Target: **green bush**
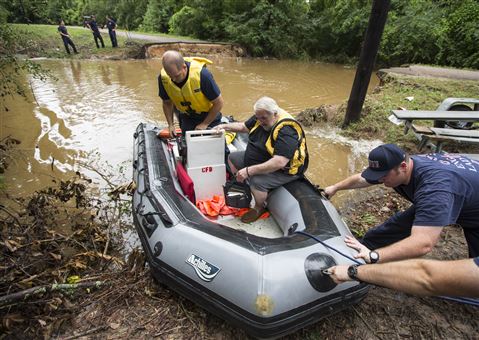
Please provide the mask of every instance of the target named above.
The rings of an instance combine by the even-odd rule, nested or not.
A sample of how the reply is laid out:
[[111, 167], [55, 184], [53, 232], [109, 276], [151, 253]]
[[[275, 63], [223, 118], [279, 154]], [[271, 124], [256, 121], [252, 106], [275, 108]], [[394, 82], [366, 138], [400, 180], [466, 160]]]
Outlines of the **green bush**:
[[479, 38], [479, 26], [478, 22], [479, 14], [479, 2], [476, 0], [465, 0], [460, 2], [459, 6], [451, 13], [447, 20], [447, 27], [445, 31], [445, 37], [441, 63], [448, 65], [459, 67], [466, 67], [479, 69], [479, 50], [478, 46]]

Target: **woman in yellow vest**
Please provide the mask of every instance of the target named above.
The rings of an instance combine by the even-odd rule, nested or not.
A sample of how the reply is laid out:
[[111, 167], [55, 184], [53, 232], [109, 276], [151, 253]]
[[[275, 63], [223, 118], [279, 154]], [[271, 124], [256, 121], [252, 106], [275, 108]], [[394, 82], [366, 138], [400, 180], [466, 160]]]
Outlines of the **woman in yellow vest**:
[[274, 99], [267, 97], [262, 97], [254, 105], [254, 115], [245, 122], [234, 122], [217, 126], [215, 129], [237, 132], [249, 132], [249, 138], [246, 151], [231, 153], [229, 157], [230, 167], [236, 175], [236, 179], [241, 182], [248, 179], [255, 202], [255, 207], [242, 216], [241, 220], [245, 223], [255, 222], [266, 210], [265, 203], [269, 191], [301, 177], [307, 169], [308, 163], [308, 155], [304, 131], [299, 123], [288, 113], [279, 107]]
[[210, 60], [203, 58], [184, 58], [178, 51], [168, 51], [163, 54], [162, 59], [163, 67], [158, 78], [159, 88], [159, 94], [163, 102], [163, 109], [169, 128], [170, 134], [175, 135], [173, 112], [177, 113], [178, 120], [183, 133], [190, 130], [204, 130], [208, 127], [212, 127], [219, 124], [222, 116], [220, 112], [223, 106], [223, 100], [219, 88], [214, 80], [212, 75], [206, 67], [207, 64], [213, 64]]

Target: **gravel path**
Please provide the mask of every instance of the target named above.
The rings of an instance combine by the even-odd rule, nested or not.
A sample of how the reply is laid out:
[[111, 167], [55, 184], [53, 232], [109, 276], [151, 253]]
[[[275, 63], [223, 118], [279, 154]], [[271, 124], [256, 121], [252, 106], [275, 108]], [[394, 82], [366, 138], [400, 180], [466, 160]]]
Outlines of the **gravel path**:
[[396, 67], [385, 69], [380, 69], [379, 72], [390, 73], [394, 73], [426, 77], [434, 77], [454, 79], [473, 80], [479, 80], [479, 71], [468, 70], [464, 70], [451, 68], [447, 68], [427, 66], [419, 65], [412, 65], [407, 67]]

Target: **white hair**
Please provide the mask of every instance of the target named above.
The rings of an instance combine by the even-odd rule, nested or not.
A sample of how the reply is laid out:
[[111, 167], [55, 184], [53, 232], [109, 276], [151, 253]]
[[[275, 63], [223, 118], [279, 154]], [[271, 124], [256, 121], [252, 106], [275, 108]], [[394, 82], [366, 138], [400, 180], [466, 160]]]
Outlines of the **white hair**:
[[254, 110], [255, 112], [259, 110], [264, 110], [270, 113], [274, 114], [279, 113], [281, 109], [280, 108], [274, 99], [270, 98], [271, 97], [264, 96], [257, 100], [255, 104], [254, 105]]

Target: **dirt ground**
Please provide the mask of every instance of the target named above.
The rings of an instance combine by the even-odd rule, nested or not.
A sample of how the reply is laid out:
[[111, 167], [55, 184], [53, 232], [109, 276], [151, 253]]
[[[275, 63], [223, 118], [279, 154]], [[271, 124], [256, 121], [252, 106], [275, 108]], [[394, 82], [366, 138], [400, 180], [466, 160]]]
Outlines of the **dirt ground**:
[[[151, 276], [141, 249], [132, 250], [123, 260], [119, 251], [121, 244], [112, 232], [111, 225], [132, 229], [130, 217], [123, 218], [119, 212], [129, 213], [130, 198], [120, 196], [132, 188], [123, 185], [109, 192], [110, 201], [90, 198], [87, 188], [89, 181], [78, 173], [74, 178], [34, 194], [31, 198], [15, 199], [3, 193], [0, 208], [0, 269], [2, 273], [0, 277], [0, 339], [152, 339], [249, 339], [248, 335], [207, 312], [154, 280]], [[366, 298], [360, 303], [287, 336], [283, 339], [327, 339], [346, 338], [369, 339], [479, 339], [478, 308], [433, 297], [417, 297], [373, 286]], [[379, 223], [396, 211], [410, 204], [390, 190], [378, 188], [371, 191], [361, 191], [350, 201], [342, 202], [339, 209], [351, 230], [360, 236], [369, 228]], [[458, 259], [467, 257], [467, 247], [460, 228], [452, 226], [445, 228], [439, 243], [428, 257], [442, 259]], [[55, 283], [72, 282], [72, 288], [37, 294], [5, 303], [4, 297], [14, 292]], [[70, 231], [57, 229], [66, 222], [75, 222]], [[95, 284], [85, 287], [74, 287], [75, 283], [86, 284], [101, 280], [101, 285]]]
[[[138, 268], [137, 273], [130, 272], [130, 279], [134, 277], [130, 284], [125, 286], [123, 294], [114, 294], [115, 299], [100, 297], [85, 300], [81, 311], [73, 320], [72, 327], [62, 332], [59, 338], [67, 340], [85, 333], [84, 338], [97, 339], [146, 338], [175, 339], [249, 339], [244, 332], [229, 325], [163, 286], [158, 284], [151, 278], [147, 269]], [[346, 338], [369, 339], [478, 339], [479, 322], [477, 318], [478, 308], [433, 297], [417, 297], [374, 286], [368, 295], [361, 303], [306, 328], [284, 337], [284, 339], [327, 339]], [[352, 229], [356, 229], [359, 233], [376, 220], [382, 220], [396, 210], [408, 204], [396, 195], [389, 192], [375, 191], [362, 203], [346, 203], [345, 215]], [[457, 259], [467, 257], [467, 248], [460, 228], [451, 226], [445, 229], [440, 242], [430, 257], [445, 259]], [[102, 296], [109, 296], [106, 292]]]

